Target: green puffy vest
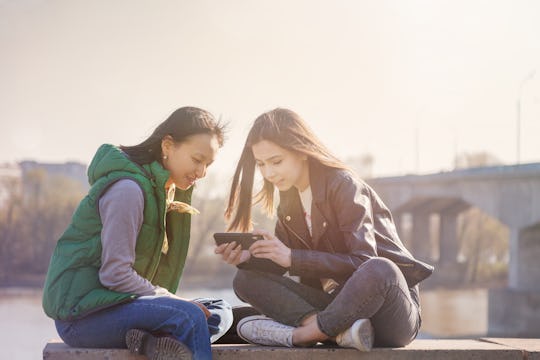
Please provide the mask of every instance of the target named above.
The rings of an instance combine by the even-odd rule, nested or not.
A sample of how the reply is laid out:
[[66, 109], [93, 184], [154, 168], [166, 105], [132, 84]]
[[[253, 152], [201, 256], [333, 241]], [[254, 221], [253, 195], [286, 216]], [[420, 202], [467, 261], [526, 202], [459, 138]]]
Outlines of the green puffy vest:
[[[137, 239], [134, 268], [136, 272], [156, 285], [166, 288], [172, 293], [176, 292], [183, 269], [189, 245], [191, 217], [188, 213], [166, 212], [166, 199], [165, 184], [170, 174], [157, 162], [141, 166], [129, 160], [121, 150], [112, 145], [104, 144], [99, 148], [88, 169], [88, 176], [91, 187], [87, 196], [81, 201], [72, 218], [71, 223], [58, 241], [50, 262], [43, 292], [43, 307], [46, 314], [53, 319], [72, 320], [113, 305], [135, 299], [137, 295], [112, 291], [106, 288], [100, 283], [98, 274], [101, 264], [101, 235], [102, 225], [98, 207], [99, 198], [113, 183], [121, 179], [131, 179], [139, 184], [144, 194], [144, 206], [143, 223]], [[190, 204], [192, 189], [184, 191], [176, 188], [175, 199]], [[167, 235], [169, 246], [167, 254], [161, 253], [165, 232], [165, 216], [167, 216]]]

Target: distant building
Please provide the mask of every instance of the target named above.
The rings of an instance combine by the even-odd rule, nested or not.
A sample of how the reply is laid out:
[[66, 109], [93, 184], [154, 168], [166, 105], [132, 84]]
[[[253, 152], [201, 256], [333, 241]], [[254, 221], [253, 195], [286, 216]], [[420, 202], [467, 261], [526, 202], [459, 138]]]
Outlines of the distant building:
[[0, 164], [0, 206], [6, 201], [8, 194], [8, 186], [20, 186], [20, 181], [22, 174], [21, 168], [16, 164]]
[[84, 190], [89, 188], [86, 172], [86, 165], [74, 162], [60, 163], [42, 163], [34, 161], [23, 161], [16, 164], [0, 164], [0, 207], [6, 200], [9, 193], [10, 187], [16, 186], [20, 188], [23, 184], [26, 174], [33, 170], [39, 169], [44, 171], [49, 176], [64, 176], [74, 180], [81, 184]]
[[22, 173], [22, 178], [27, 173], [32, 170], [41, 169], [45, 171], [48, 175], [59, 175], [67, 177], [77, 181], [82, 185], [85, 189], [89, 187], [88, 183], [87, 174], [87, 166], [84, 164], [75, 162], [57, 163], [42, 163], [34, 161], [23, 161], [18, 163]]

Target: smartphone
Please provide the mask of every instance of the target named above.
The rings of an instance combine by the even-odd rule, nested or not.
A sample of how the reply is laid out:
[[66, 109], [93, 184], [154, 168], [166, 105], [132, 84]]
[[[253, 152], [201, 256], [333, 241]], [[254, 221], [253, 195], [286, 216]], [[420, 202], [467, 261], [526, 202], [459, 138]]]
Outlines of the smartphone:
[[214, 238], [217, 245], [220, 245], [224, 243], [229, 243], [235, 241], [236, 243], [241, 245], [243, 250], [247, 250], [255, 241], [262, 240], [265, 238], [261, 235], [255, 235], [251, 233], [238, 233], [230, 232], [228, 233], [214, 233]]

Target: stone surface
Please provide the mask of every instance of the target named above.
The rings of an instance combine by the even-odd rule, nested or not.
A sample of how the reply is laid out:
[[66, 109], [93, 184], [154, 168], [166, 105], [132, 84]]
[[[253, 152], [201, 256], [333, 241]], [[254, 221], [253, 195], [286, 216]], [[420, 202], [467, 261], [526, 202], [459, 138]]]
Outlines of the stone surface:
[[[403, 360], [420, 360], [437, 359], [441, 360], [484, 359], [496, 360], [501, 359], [540, 359], [540, 339], [509, 339], [487, 338], [475, 340], [454, 340], [418, 339], [405, 348], [377, 348], [368, 353], [364, 353], [351, 349], [325, 347], [303, 348], [294, 348], [264, 347], [251, 345], [231, 344], [213, 345], [213, 359], [224, 360], [262, 359], [272, 360], [285, 359], [310, 360], [319, 360], [336, 358], [340, 360], [359, 359], [384, 360], [390, 359]], [[43, 359], [50, 360], [88, 360], [92, 359], [127, 360], [141, 360], [146, 357], [131, 355], [126, 349], [93, 349], [71, 348], [59, 341], [52, 341], [46, 345], [43, 354]]]
[[526, 357], [524, 355], [524, 359], [531, 360], [540, 360], [540, 339], [536, 338], [535, 339], [529, 338], [525, 339], [517, 338], [483, 338], [481, 340], [506, 346], [525, 351]]
[[126, 349], [104, 349], [82, 348], [72, 348], [66, 345], [62, 342], [58, 340], [54, 340], [45, 345], [43, 352], [43, 360], [95, 360], [99, 359], [116, 360], [145, 360], [146, 356], [133, 355]]

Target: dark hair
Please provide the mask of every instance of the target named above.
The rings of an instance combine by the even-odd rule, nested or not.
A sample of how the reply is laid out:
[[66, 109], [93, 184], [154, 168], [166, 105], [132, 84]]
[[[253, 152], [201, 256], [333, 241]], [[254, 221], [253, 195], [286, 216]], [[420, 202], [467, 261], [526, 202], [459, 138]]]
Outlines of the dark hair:
[[229, 223], [228, 230], [248, 231], [252, 228], [251, 217], [252, 204], [262, 202], [263, 208], [268, 215], [272, 214], [274, 202], [274, 185], [265, 179], [263, 187], [253, 199], [253, 187], [255, 167], [256, 163], [252, 150], [253, 145], [263, 140], [270, 141], [285, 149], [307, 155], [308, 159], [318, 162], [329, 167], [350, 170], [347, 166], [330, 152], [315, 135], [302, 118], [290, 109], [277, 108], [259, 116], [255, 121], [248, 135], [234, 175], [225, 216]]
[[184, 141], [189, 137], [193, 135], [206, 133], [216, 135], [221, 148], [224, 141], [224, 126], [220, 122], [215, 120], [212, 114], [202, 109], [194, 107], [183, 107], [176, 110], [164, 121], [158, 126], [149, 137], [138, 145], [130, 146], [120, 146], [120, 149], [124, 151], [129, 157], [133, 161], [141, 165], [150, 163], [154, 161], [162, 162], [161, 145], [162, 141], [167, 135], [171, 136], [174, 142], [179, 143]]

